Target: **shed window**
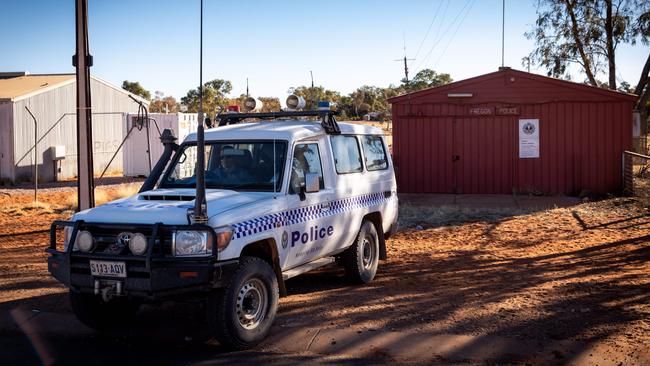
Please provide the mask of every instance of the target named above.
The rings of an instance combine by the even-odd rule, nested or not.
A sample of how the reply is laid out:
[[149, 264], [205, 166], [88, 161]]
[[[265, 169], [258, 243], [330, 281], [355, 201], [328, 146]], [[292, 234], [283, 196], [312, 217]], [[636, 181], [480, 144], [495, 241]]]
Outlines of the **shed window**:
[[355, 136], [346, 136], [338, 135], [336, 136], [331, 136], [331, 142], [335, 163], [337, 173], [342, 174], [360, 172], [363, 170], [362, 165], [361, 156], [357, 140]]
[[366, 166], [367, 171], [384, 170], [388, 168], [387, 159], [384, 146], [382, 140], [380, 136], [363, 136], [361, 139], [362, 143]]

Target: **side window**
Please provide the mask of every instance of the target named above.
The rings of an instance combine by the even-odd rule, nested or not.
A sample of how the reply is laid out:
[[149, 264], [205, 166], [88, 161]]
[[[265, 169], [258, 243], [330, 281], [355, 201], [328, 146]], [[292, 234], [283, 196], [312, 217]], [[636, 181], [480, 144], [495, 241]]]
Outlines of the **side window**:
[[361, 137], [365, 160], [367, 171], [384, 170], [388, 168], [387, 159], [385, 149], [382, 140], [380, 136], [375, 136], [367, 135]]
[[317, 173], [319, 177], [320, 189], [324, 189], [324, 184], [321, 161], [317, 143], [309, 143], [307, 144], [298, 144], [295, 146], [294, 153], [292, 160], [292, 167], [290, 180], [289, 193], [291, 194], [295, 194], [299, 193], [301, 187], [305, 187], [305, 173]]
[[341, 174], [359, 172], [363, 171], [361, 157], [357, 140], [355, 136], [335, 135], [337, 136], [331, 136], [331, 142], [335, 163], [337, 173]]

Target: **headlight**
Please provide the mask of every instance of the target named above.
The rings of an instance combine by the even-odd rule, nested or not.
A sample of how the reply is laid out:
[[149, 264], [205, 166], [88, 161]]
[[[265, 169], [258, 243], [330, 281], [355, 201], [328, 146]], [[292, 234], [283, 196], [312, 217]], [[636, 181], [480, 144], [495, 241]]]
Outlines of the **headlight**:
[[76, 241], [78, 248], [83, 252], [89, 252], [93, 249], [94, 245], [94, 240], [91, 233], [87, 231], [80, 231], [77, 236]]
[[129, 249], [133, 254], [138, 255], [142, 255], [146, 253], [147, 249], [147, 238], [141, 233], [135, 233], [129, 241]]
[[[74, 229], [72, 226], [65, 226], [64, 229], [64, 236], [63, 251], [66, 252], [72, 236], [72, 233]], [[80, 232], [77, 232], [77, 240], [75, 240], [75, 245], [74, 243], [73, 251], [77, 251], [78, 249], [78, 239]]]
[[207, 255], [212, 253], [212, 244], [208, 239], [208, 232], [198, 231], [175, 231], [173, 237], [174, 256], [198, 256]]
[[225, 227], [218, 228], [214, 231], [216, 231], [217, 239], [216, 237], [217, 247], [218, 251], [221, 251], [225, 249], [229, 244], [232, 238], [233, 234], [233, 230], [231, 227], [227, 226]]

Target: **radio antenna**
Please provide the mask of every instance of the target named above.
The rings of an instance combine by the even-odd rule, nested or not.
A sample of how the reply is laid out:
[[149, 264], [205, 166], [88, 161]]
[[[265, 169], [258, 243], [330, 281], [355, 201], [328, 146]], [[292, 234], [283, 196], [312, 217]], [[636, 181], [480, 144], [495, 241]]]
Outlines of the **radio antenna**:
[[193, 219], [194, 223], [204, 224], [208, 222], [205, 192], [205, 144], [204, 137], [203, 98], [202, 68], [203, 54], [203, 0], [200, 0], [200, 44], [199, 77], [199, 99], [197, 131], [197, 148], [196, 175], [196, 192], [195, 205], [193, 215]]
[[502, 42], [501, 47], [502, 65], [500, 66], [504, 67], [505, 66], [504, 57], [505, 51], [504, 53], [505, 45], [505, 0], [502, 0]]

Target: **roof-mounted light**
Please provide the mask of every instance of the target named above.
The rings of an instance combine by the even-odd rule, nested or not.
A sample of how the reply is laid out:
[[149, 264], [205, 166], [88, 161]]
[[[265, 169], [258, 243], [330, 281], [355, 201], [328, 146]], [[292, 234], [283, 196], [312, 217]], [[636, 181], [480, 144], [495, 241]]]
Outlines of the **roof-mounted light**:
[[288, 110], [297, 110], [305, 108], [306, 104], [305, 100], [303, 97], [292, 94], [287, 97], [286, 101], [286, 105]]
[[259, 99], [251, 97], [247, 97], [244, 102], [243, 110], [246, 112], [252, 112], [257, 111], [262, 109], [263, 105], [263, 104]]
[[447, 96], [451, 98], [469, 98], [473, 97], [473, 93], [448, 93]]

